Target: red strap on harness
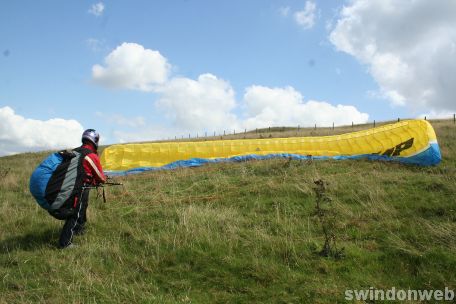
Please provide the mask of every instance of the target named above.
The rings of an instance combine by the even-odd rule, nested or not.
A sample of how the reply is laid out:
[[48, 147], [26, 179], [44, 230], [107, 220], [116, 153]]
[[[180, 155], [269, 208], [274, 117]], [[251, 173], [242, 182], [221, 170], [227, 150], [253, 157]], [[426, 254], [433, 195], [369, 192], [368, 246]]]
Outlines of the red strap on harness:
[[73, 207], [74, 208], [76, 208], [78, 200], [78, 198], [79, 197], [75, 196]]

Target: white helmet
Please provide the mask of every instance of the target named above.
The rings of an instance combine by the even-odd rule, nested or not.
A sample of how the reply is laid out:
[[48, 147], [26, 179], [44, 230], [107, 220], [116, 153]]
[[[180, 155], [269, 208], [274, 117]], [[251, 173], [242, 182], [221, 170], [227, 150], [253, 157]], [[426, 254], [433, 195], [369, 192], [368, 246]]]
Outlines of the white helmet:
[[95, 145], [95, 148], [98, 148], [99, 137], [99, 133], [96, 130], [92, 129], [88, 129], [84, 131], [82, 135], [82, 141], [84, 144], [84, 140], [87, 140], [91, 142]]

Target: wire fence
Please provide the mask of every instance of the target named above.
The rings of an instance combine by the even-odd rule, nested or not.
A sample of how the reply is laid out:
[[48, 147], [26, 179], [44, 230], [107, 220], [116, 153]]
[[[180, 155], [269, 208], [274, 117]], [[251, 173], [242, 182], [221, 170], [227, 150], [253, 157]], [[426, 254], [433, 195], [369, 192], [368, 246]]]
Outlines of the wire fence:
[[[216, 131], [210, 132], [205, 131], [201, 133], [187, 133], [183, 135], [165, 138], [162, 138], [161, 141], [165, 141], [200, 140], [205, 140], [241, 138], [247, 138], [247, 135], [250, 135], [249, 138], [264, 138], [263, 134], [269, 134], [268, 137], [273, 137], [272, 134], [275, 133], [294, 132], [296, 136], [305, 131], [311, 135], [313, 135], [312, 131], [316, 132], [317, 130], [332, 131], [339, 129], [342, 131], [350, 131], [350, 129], [354, 131], [360, 129], [365, 129], [395, 122], [396, 120], [392, 121], [379, 121], [373, 120], [373, 122], [369, 122], [358, 124], [352, 121], [350, 125], [337, 125], [333, 122], [331, 126], [320, 126], [315, 123], [314, 126], [304, 126], [298, 125], [294, 127], [292, 126], [287, 127], [283, 126], [278, 126], [262, 128], [257, 128], [253, 130], [247, 130], [245, 127], [243, 130], [229, 129], [217, 132]], [[451, 117], [430, 119], [426, 116], [422, 119], [433, 121], [441, 121], [452, 120], [453, 124], [456, 125], [456, 113]], [[399, 122], [406, 119], [397, 118], [398, 123]]]

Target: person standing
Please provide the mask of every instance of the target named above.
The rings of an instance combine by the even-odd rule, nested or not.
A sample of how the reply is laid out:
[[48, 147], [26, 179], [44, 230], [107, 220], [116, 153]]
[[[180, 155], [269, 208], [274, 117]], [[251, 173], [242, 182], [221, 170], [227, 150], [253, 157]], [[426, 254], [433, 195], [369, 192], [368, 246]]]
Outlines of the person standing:
[[95, 129], [88, 129], [83, 132], [81, 140], [83, 145], [73, 150], [85, 153], [82, 163], [82, 167], [84, 172], [83, 183], [83, 189], [79, 198], [79, 200], [75, 206], [74, 211], [70, 216], [65, 219], [65, 223], [62, 229], [59, 240], [59, 247], [63, 249], [72, 246], [73, 236], [82, 234], [85, 232], [87, 219], [87, 212], [90, 188], [85, 187], [97, 186], [106, 182], [106, 177], [104, 173], [97, 152], [100, 135]]

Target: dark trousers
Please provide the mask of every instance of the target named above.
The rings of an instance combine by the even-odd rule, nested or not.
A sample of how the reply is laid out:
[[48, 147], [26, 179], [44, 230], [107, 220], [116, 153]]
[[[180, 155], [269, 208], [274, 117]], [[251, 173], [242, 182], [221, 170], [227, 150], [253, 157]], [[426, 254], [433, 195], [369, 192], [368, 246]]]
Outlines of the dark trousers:
[[63, 248], [69, 246], [72, 242], [73, 236], [83, 231], [87, 219], [86, 215], [87, 207], [88, 207], [89, 193], [90, 189], [85, 189], [81, 194], [78, 205], [76, 206], [74, 214], [67, 218], [61, 232], [59, 240], [59, 246]]

